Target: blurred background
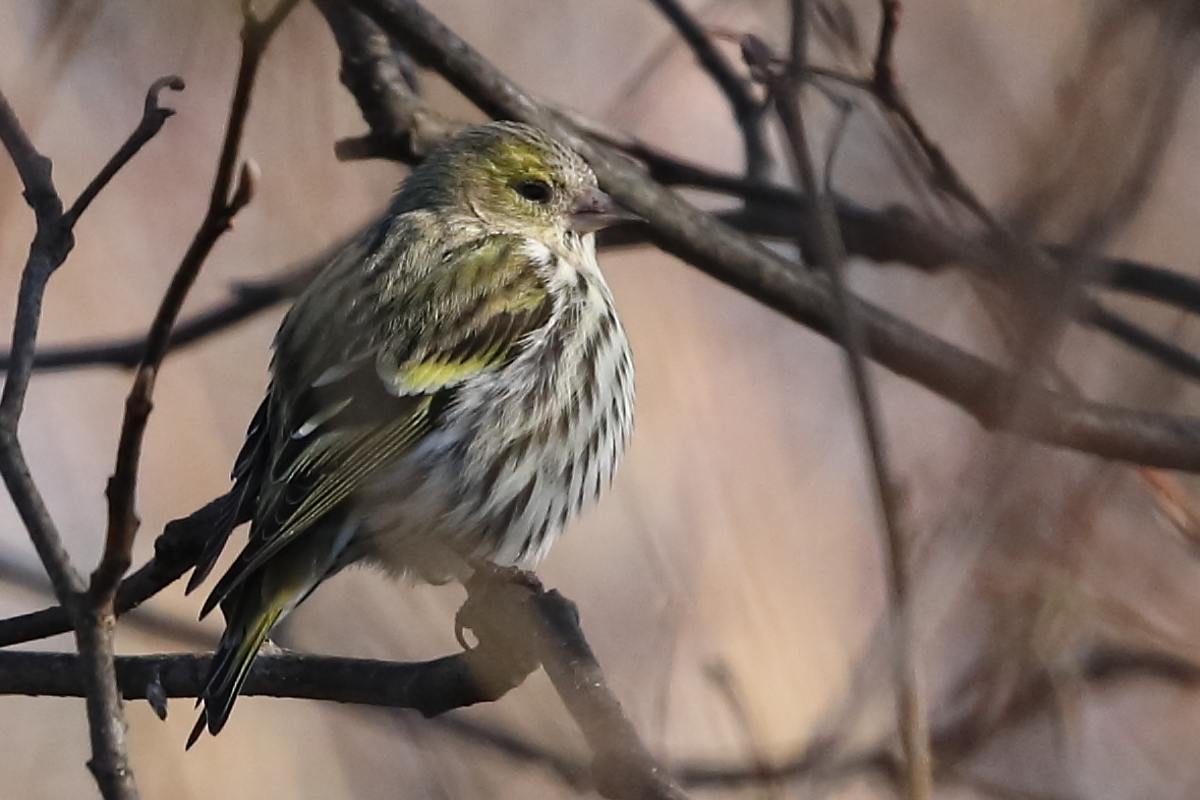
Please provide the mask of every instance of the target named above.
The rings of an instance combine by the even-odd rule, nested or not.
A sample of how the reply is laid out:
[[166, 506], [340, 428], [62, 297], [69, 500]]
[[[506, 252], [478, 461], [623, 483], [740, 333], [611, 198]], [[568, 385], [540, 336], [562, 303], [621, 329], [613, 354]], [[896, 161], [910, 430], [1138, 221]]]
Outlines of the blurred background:
[[[601, 257], [635, 350], [638, 384], [637, 427], [630, 452], [609, 495], [570, 529], [538, 572], [579, 605], [584, 628], [625, 709], [655, 754], [690, 778], [695, 796], [875, 798], [897, 794], [886, 764], [895, 747], [880, 539], [855, 408], [836, 346], [649, 247]], [[1194, 482], [986, 434], [962, 412], [914, 384], [875, 370], [914, 555], [915, 637], [938, 758], [938, 797], [1189, 798], [1200, 792], [1200, 561], [1177, 525]], [[897, 75], [919, 118], [984, 201], [1015, 228], [1039, 240], [1074, 241], [1193, 274], [1200, 272], [1200, 107], [1194, 79], [1200, 21], [1189, 0], [905, 1], [896, 50]], [[82, 217], [73, 254], [49, 286], [41, 342], [63, 344], [143, 333], [206, 204], [239, 53], [239, 9], [233, 0], [6, 0], [0, 7], [0, 85], [53, 169], [60, 192], [73, 199], [137, 122], [148, 84], [171, 72], [186, 78], [187, 91], [163, 96], [179, 112]], [[141, 701], [128, 704], [132, 762], [145, 798], [586, 797], [587, 750], [545, 677], [539, 673], [499, 702], [428, 721], [410, 713], [292, 700], [242, 698], [225, 732], [184, 753], [192, 704], [176, 701], [165, 724]], [[700, 163], [740, 171], [740, 140], [725, 102], [665, 20], [645, 0], [428, 0], [427, 7], [532, 93]], [[385, 162], [338, 163], [332, 143], [366, 128], [338, 77], [338, 52], [318, 13], [302, 3], [272, 43], [253, 102], [243, 153], [262, 166], [260, 193], [211, 256], [187, 306], [197, 311], [225, 298], [232, 283], [266, 277], [323, 249], [379, 211], [405, 170]], [[229, 470], [265, 384], [277, 309], [170, 357], [159, 381], [141, 472], [139, 563], [165, 523], [225, 492]], [[91, 570], [103, 542], [105, 477], [111, 472], [129, 374], [96, 367], [35, 376], [22, 429], [29, 461], [79, 568]], [[290, 620], [280, 642], [298, 649], [402, 661], [454, 652], [453, 619], [462, 588], [397, 585], [368, 570], [351, 570], [326, 584]], [[0, 696], [0, 795], [33, 799], [95, 797], [82, 700]], [[897, 264], [854, 263], [853, 287], [932, 332], [1002, 362], [1022, 309], [955, 270], [929, 276]], [[926, 189], [887, 123], [860, 97], [839, 148], [832, 182], [839, 193], [876, 208], [896, 203], [970, 234], [971, 225]], [[1054, 348], [1058, 373], [1090, 398], [1195, 414], [1196, 389], [1091, 330], [1068, 328]], [[173, 586], [118, 629], [120, 653], [211, 649], [219, 621], [195, 622], [201, 599]], [[0, 501], [0, 616], [26, 613], [49, 603], [32, 548], [8, 500]], [[34, 225], [10, 162], [0, 158], [0, 318], [8, 322]], [[784, 0], [708, 0], [686, 4], [711, 30], [755, 34], [782, 48], [789, 10]], [[822, 4], [857, 33], [865, 55], [826, 31], [818, 56], [843, 69], [866, 69], [878, 22], [875, 2]], [[1189, 318], [1118, 297], [1112, 306], [1179, 344], [1200, 347]], [[432, 105], [453, 117], [482, 118], [435, 77], [424, 81]], [[815, 92], [809, 95], [820, 148], [828, 147], [836, 115]], [[1116, 654], [1133, 668], [1097, 670], [1097, 654]], [[66, 635], [30, 647], [72, 647]]]

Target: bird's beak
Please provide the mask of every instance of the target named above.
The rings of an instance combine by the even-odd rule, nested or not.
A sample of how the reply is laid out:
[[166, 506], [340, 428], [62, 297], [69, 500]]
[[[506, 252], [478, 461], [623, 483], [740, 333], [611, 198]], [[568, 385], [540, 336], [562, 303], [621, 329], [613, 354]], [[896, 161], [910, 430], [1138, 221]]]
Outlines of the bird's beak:
[[618, 205], [611, 196], [597, 188], [592, 188], [575, 202], [569, 213], [569, 227], [572, 231], [583, 234], [594, 232], [622, 222], [645, 221], [642, 217]]

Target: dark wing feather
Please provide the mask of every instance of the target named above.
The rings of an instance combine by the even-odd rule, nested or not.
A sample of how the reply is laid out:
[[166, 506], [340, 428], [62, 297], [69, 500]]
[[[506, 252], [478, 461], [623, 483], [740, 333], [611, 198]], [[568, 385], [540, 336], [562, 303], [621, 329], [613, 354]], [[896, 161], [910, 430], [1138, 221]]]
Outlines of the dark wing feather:
[[237, 457], [231, 476], [235, 482], [227, 496], [228, 500], [224, 512], [215, 525], [189, 580], [185, 591], [189, 594], [207, 578], [220, 555], [232, 531], [237, 527], [253, 518], [265, 468], [269, 462], [268, 434], [269, 406], [269, 396], [259, 406], [249, 426], [244, 444]]

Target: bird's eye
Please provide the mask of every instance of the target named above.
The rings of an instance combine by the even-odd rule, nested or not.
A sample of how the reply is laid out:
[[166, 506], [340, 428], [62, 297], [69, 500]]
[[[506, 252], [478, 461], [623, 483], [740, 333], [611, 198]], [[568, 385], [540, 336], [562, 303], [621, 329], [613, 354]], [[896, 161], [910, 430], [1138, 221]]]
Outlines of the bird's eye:
[[527, 200], [538, 203], [546, 203], [551, 199], [552, 191], [550, 184], [543, 180], [537, 179], [531, 179], [529, 180], [523, 180], [515, 184], [514, 188], [517, 193]]

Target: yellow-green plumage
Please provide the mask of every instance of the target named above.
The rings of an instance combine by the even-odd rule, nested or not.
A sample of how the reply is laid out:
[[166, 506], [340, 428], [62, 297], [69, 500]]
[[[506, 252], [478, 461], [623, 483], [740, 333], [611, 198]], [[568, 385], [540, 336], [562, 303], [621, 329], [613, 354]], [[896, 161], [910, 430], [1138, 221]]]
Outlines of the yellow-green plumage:
[[350, 562], [366, 558], [393, 572], [438, 582], [469, 576], [471, 559], [526, 565], [541, 558], [567, 522], [611, 478], [632, 424], [632, 361], [609, 291], [595, 262], [591, 232], [621, 218], [578, 155], [529, 127], [510, 122], [471, 128], [428, 158], [405, 182], [385, 215], [333, 261], [294, 304], [276, 336], [271, 383], [235, 465], [225, 521], [195, 570], [189, 590], [207, 577], [233, 526], [250, 521], [250, 541], [213, 590], [202, 614], [221, 604], [228, 624], [201, 699], [205, 709], [192, 736], [221, 729], [259, 647], [271, 629], [323, 580]]

